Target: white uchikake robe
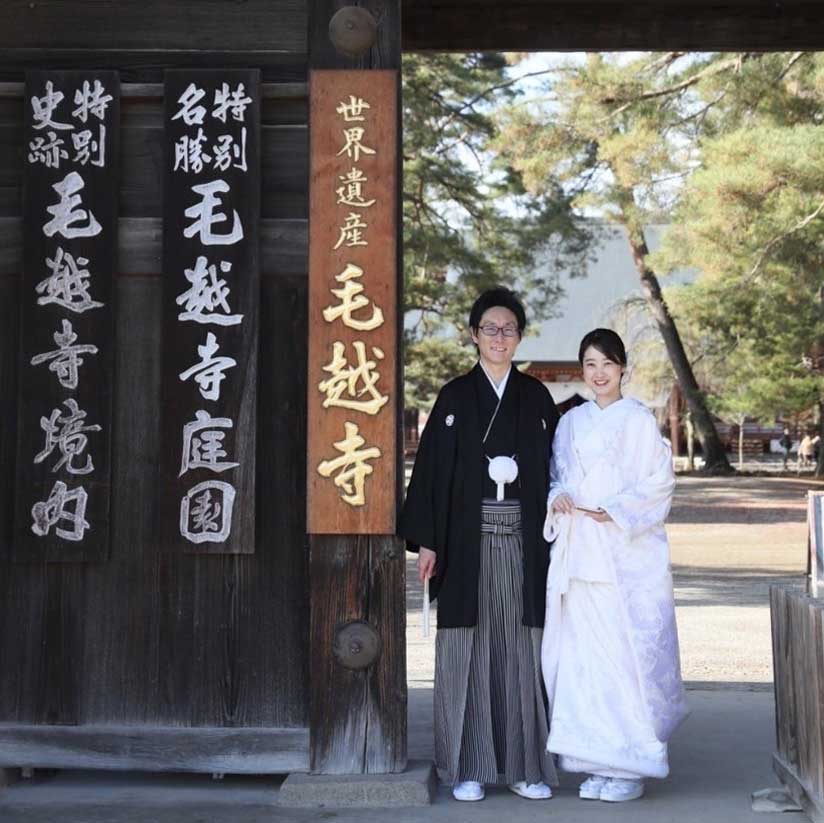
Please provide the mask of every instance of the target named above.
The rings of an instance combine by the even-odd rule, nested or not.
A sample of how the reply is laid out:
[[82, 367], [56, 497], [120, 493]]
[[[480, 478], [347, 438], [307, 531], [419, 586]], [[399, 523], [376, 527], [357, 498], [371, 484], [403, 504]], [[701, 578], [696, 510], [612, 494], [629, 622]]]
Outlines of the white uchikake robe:
[[[554, 541], [547, 583], [547, 607], [542, 649], [542, 664], [550, 711], [549, 751], [560, 755], [562, 769], [621, 777], [663, 777], [668, 774], [667, 739], [688, 713], [681, 676], [668, 543], [664, 527], [675, 483], [670, 448], [662, 438], [652, 413], [636, 400], [624, 398], [601, 410], [594, 401], [572, 409], [561, 418], [554, 439], [545, 539]], [[577, 505], [605, 510], [614, 522], [598, 523], [580, 512], [555, 516], [550, 509], [555, 498], [565, 492]]]

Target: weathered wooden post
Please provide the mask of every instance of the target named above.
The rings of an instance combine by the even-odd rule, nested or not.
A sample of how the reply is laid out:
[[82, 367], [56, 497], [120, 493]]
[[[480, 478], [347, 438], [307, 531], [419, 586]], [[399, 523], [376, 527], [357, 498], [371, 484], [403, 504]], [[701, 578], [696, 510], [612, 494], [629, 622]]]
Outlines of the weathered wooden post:
[[402, 544], [393, 536], [402, 465], [401, 431], [400, 284], [399, 138], [400, 2], [392, 0], [361, 8], [328, 1], [313, 3], [310, 24], [310, 248], [308, 398], [307, 527], [310, 537], [311, 628], [310, 633], [310, 739], [312, 772], [332, 774], [400, 772], [406, 767], [405, 566]]
[[776, 714], [776, 750], [773, 756], [773, 768], [787, 791], [815, 823], [824, 822], [824, 714], [821, 709], [824, 692], [824, 603], [800, 590], [785, 586], [772, 586], [770, 592]]

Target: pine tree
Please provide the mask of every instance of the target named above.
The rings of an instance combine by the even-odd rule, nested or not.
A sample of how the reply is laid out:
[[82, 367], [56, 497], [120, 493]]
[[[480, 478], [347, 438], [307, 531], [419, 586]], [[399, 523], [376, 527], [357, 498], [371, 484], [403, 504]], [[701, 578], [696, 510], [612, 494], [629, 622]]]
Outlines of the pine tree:
[[[680, 291], [677, 300], [680, 310], [715, 340], [721, 357], [753, 375], [746, 393], [763, 416], [796, 414], [817, 405], [824, 428], [824, 364], [821, 359], [824, 328], [824, 136], [815, 121], [824, 111], [824, 95], [810, 91], [813, 75], [820, 76], [819, 56], [798, 62], [784, 81], [789, 85], [788, 100], [779, 106], [776, 92], [762, 105], [752, 106], [742, 127], [707, 140], [703, 148], [703, 167], [693, 175], [675, 214], [674, 227], [656, 260], [664, 267], [693, 266], [703, 271], [696, 284]], [[805, 90], [800, 103], [792, 101], [800, 88]], [[810, 102], [818, 95], [818, 115]], [[816, 473], [824, 474], [821, 458]]]
[[[472, 362], [474, 351], [466, 347], [468, 310], [480, 290], [500, 284], [516, 289], [525, 300], [532, 323], [551, 315], [561, 291], [557, 275], [560, 269], [583, 271], [589, 240], [584, 224], [574, 221], [568, 199], [559, 187], [535, 195], [526, 193], [517, 170], [490, 151], [498, 132], [493, 113], [518, 97], [517, 70], [510, 67], [502, 54], [467, 54], [405, 55], [403, 66], [404, 173], [403, 196], [405, 308], [407, 316], [405, 335], [406, 405], [426, 408], [432, 401], [433, 390]], [[537, 269], [535, 257], [551, 248], [555, 269]]]
[[528, 190], [538, 193], [561, 188], [575, 206], [607, 217], [625, 229], [645, 300], [666, 345], [669, 358], [688, 405], [709, 472], [727, 472], [731, 469], [703, 394], [698, 385], [676, 323], [665, 300], [656, 273], [652, 266], [643, 227], [666, 215], [678, 190], [677, 181], [689, 173], [695, 162], [695, 134], [701, 130], [703, 116], [695, 90], [700, 84], [724, 78], [730, 84], [739, 57], [668, 54], [648, 54], [634, 60], [600, 54], [590, 54], [584, 63], [570, 62], [549, 79], [544, 100], [510, 107], [504, 117], [498, 147], [522, 175]]

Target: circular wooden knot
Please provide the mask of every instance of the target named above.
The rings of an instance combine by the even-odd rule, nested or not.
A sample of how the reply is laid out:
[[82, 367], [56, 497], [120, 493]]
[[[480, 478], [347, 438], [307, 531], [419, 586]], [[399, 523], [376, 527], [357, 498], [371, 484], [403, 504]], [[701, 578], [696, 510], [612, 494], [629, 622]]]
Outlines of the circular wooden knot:
[[336, 631], [332, 649], [335, 659], [344, 667], [354, 670], [368, 668], [378, 657], [381, 650], [381, 639], [377, 631], [368, 623], [362, 620], [356, 620], [343, 625]]
[[331, 19], [329, 26], [329, 38], [339, 53], [351, 58], [360, 57], [367, 53], [375, 43], [377, 32], [377, 24], [374, 16], [366, 9], [356, 6], [347, 6], [338, 10]]

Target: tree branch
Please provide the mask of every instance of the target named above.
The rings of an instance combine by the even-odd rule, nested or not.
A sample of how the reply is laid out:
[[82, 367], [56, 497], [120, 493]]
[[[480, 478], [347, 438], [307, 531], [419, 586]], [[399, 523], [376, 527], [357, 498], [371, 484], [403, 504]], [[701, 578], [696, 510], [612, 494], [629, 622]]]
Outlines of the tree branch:
[[782, 80], [792, 68], [807, 52], [798, 51], [793, 54], [785, 66], [776, 79], [778, 81]]
[[814, 211], [799, 221], [793, 226], [784, 232], [772, 238], [761, 251], [758, 256], [756, 262], [748, 274], [748, 278], [755, 277], [763, 263], [767, 258], [774, 247], [795, 233], [803, 229], [819, 216], [824, 210], [824, 199]]
[[474, 106], [478, 102], [496, 91], [513, 86], [526, 78], [556, 73], [558, 69], [545, 69], [540, 71], [529, 72], [499, 84], [494, 85], [482, 91], [458, 108], [452, 111], [450, 115], [441, 125], [439, 131], [443, 132], [463, 111]]
[[[604, 119], [609, 119], [616, 116], [629, 108], [634, 104], [642, 101], [676, 94], [699, 83], [703, 79], [723, 73], [731, 69], [738, 70], [743, 61], [749, 59], [749, 55], [744, 53], [728, 60], [709, 66], [686, 79], [680, 82], [662, 89], [642, 93], [624, 102]], [[605, 106], [621, 102], [620, 98], [608, 97], [598, 101]]]

